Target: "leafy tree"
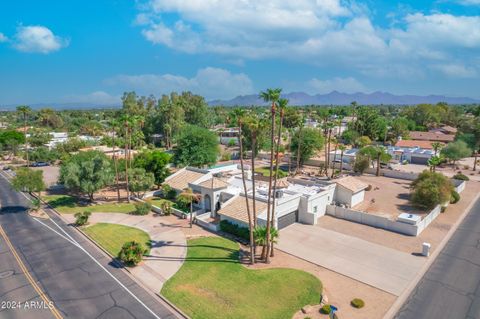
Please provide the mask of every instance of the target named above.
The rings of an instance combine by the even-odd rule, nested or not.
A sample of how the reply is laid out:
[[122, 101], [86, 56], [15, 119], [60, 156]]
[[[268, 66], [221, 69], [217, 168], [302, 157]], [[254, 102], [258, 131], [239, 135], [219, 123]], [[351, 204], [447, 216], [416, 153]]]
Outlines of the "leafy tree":
[[26, 140], [24, 134], [21, 133], [14, 130], [10, 130], [6, 131], [0, 132], [0, 143], [3, 147], [11, 145], [9, 144], [13, 142], [14, 142], [18, 145], [19, 144], [24, 144]]
[[430, 172], [425, 170], [412, 182], [411, 187], [412, 192], [411, 196], [411, 200], [414, 205], [427, 209], [432, 209], [437, 205], [446, 203], [450, 200], [451, 194], [454, 188], [452, 182], [447, 177], [440, 173]]
[[154, 174], [150, 172], [146, 172], [144, 168], [134, 168], [128, 170], [129, 188], [130, 191], [140, 198], [144, 195], [145, 192], [152, 188], [154, 184], [155, 180]]
[[342, 138], [345, 144], [349, 144], [351, 145], [355, 144], [355, 142], [360, 136], [358, 132], [352, 129], [346, 129], [342, 134]]
[[52, 138], [52, 137], [49, 133], [43, 132], [36, 132], [30, 135], [28, 139], [29, 144], [33, 147], [39, 147], [44, 145], [50, 142]]
[[88, 151], [79, 153], [63, 163], [60, 170], [60, 181], [68, 190], [86, 195], [92, 202], [94, 193], [112, 183], [114, 179], [114, 175], [111, 162], [103, 153], [96, 151]]
[[302, 164], [313, 156], [314, 156], [317, 151], [321, 150], [324, 144], [324, 139], [321, 133], [318, 129], [312, 128], [302, 128], [301, 137], [298, 130], [292, 138], [292, 150], [294, 154], [298, 154], [298, 147], [300, 142], [300, 148], [299, 152], [300, 156], [300, 163]]
[[150, 203], [146, 202], [137, 202], [139, 203], [135, 203], [135, 210], [133, 213], [134, 215], [138, 215], [142, 216], [146, 215], [151, 211], [152, 207], [152, 206]]
[[170, 154], [157, 150], [151, 151], [144, 151], [135, 156], [133, 163], [133, 167], [142, 168], [146, 171], [154, 174], [155, 184], [158, 188], [163, 183], [165, 179], [170, 173], [168, 166], [172, 156]]
[[358, 147], [363, 148], [372, 143], [371, 139], [367, 136], [362, 136], [357, 139], [356, 138], [355, 145]]
[[57, 152], [49, 149], [45, 147], [38, 147], [30, 153], [30, 160], [38, 162], [52, 162], [60, 158]]
[[472, 151], [464, 141], [456, 141], [451, 143], [450, 143], [441, 150], [441, 155], [445, 157], [448, 160], [453, 162], [453, 167], [455, 170], [455, 162], [463, 158], [470, 156], [472, 153]]
[[189, 125], [185, 127], [185, 128], [179, 135], [177, 139], [177, 146], [174, 159], [176, 165], [201, 167], [215, 164], [219, 153], [218, 141], [215, 133], [211, 132], [207, 129]]
[[430, 158], [427, 163], [430, 168], [431, 173], [436, 171], [436, 167], [440, 165], [443, 161], [444, 160], [442, 156], [435, 155]]
[[44, 108], [39, 111], [37, 116], [37, 120], [39, 125], [44, 127], [48, 127], [54, 129], [61, 128], [64, 124], [62, 117], [55, 112], [56, 111], [50, 108]]
[[45, 190], [46, 186], [43, 179], [43, 171], [39, 170], [34, 170], [29, 168], [20, 168], [16, 170], [16, 174], [12, 181], [12, 187], [17, 191], [25, 191], [29, 193], [37, 193], [39, 197], [41, 191]]
[[353, 166], [354, 172], [358, 173], [363, 174], [366, 169], [370, 166], [370, 159], [369, 157], [364, 155], [358, 154], [355, 158], [354, 164]]
[[[23, 127], [24, 125], [23, 132], [23, 141], [26, 152], [27, 166], [29, 166], [29, 164], [28, 145], [26, 141], [27, 139], [27, 124], [28, 116], [31, 112], [31, 108], [28, 106], [24, 105], [16, 107], [16, 110], [23, 115]], [[19, 144], [20, 142], [17, 138], [17, 143]], [[0, 143], [0, 144], [4, 144], [2, 143]]]

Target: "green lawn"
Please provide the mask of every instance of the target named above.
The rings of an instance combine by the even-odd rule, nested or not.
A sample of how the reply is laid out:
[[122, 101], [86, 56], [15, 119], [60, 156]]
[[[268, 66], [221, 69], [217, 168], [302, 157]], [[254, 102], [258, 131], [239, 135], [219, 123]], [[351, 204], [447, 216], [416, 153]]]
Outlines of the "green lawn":
[[157, 197], [151, 197], [153, 198], [149, 198], [145, 200], [155, 206], [160, 207], [162, 202], [167, 201], [171, 203], [171, 205], [174, 205], [174, 202], [166, 199], [164, 199]]
[[126, 242], [134, 240], [143, 244], [144, 248], [148, 250], [147, 255], [150, 251], [150, 238], [147, 233], [137, 228], [121, 225], [105, 223], [99, 223], [85, 228], [84, 231], [113, 256], [117, 256], [123, 245]]
[[161, 293], [193, 319], [230, 318], [273, 318], [290, 318], [302, 307], [308, 304], [318, 304], [322, 288], [321, 282], [311, 274], [296, 269], [281, 269], [249, 270], [238, 262], [238, 244], [227, 239], [216, 237], [206, 237], [188, 241], [187, 259], [179, 271], [169, 280], [164, 285]]
[[88, 212], [121, 213], [129, 213], [134, 212], [135, 208], [133, 203], [111, 203], [107, 204], [91, 205], [83, 206], [79, 204], [76, 198], [68, 195], [46, 195], [41, 198], [49, 203], [53, 207], [59, 212], [63, 214], [73, 214], [79, 212], [90, 211]]
[[[269, 167], [262, 167], [260, 168], [256, 168], [255, 171], [256, 172], [261, 174], [266, 177], [270, 176], [270, 174]], [[279, 169], [278, 172], [278, 178], [283, 178], [288, 176], [288, 172], [282, 171], [284, 170]]]

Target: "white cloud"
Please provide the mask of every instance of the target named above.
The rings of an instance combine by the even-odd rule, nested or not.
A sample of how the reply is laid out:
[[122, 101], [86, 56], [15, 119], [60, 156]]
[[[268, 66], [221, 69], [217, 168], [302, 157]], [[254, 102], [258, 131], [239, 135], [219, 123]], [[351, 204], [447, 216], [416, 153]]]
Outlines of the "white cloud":
[[195, 76], [191, 78], [177, 75], [165, 74], [119, 75], [105, 80], [106, 85], [114, 86], [124, 90], [133, 90], [137, 91], [141, 94], [154, 94], [156, 95], [164, 93], [187, 91], [202, 95], [208, 99], [219, 98], [230, 98], [233, 96], [244, 94], [250, 94], [254, 91], [252, 82], [248, 76], [242, 73], [234, 74], [226, 70], [217, 68], [208, 67], [203, 69], [198, 70]]
[[65, 102], [84, 103], [95, 104], [100, 106], [103, 105], [121, 105], [121, 95], [112, 95], [106, 92], [102, 91], [96, 91], [91, 93], [85, 94], [74, 94], [66, 96], [62, 99]]
[[8, 41], [8, 37], [4, 35], [4, 34], [0, 32], [0, 43], [3, 42], [4, 42]]
[[326, 0], [300, 0], [293, 2], [278, 0], [257, 1], [253, 0], [231, 1], [207, 0], [192, 1], [180, 0], [150, 0], [138, 15], [148, 15], [148, 22], [140, 16], [136, 18], [145, 22], [142, 28], [142, 34], [150, 42], [188, 53], [212, 53], [224, 56], [228, 59], [269, 59], [274, 58], [297, 61], [342, 70], [356, 71], [373, 76], [388, 76], [399, 77], [422, 76], [431, 70], [430, 64], [445, 64], [460, 55], [467, 69], [471, 67], [480, 50], [480, 16], [459, 16], [439, 13], [427, 14], [417, 13], [404, 15], [393, 27], [379, 27], [372, 22], [368, 9], [354, 1]]
[[65, 39], [55, 35], [51, 30], [46, 27], [42, 26], [19, 26], [17, 30], [15, 37], [14, 47], [18, 50], [23, 52], [42, 53], [46, 54], [52, 52], [57, 51], [62, 48], [68, 46], [69, 41]]
[[435, 69], [448, 76], [458, 78], [472, 78], [476, 76], [477, 76], [478, 72], [477, 71], [474, 67], [466, 67], [465, 65], [461, 64], [444, 64], [442, 65], [433, 65], [431, 69]]
[[334, 77], [336, 78], [326, 80], [322, 80], [314, 78], [307, 82], [307, 86], [312, 94], [322, 94], [329, 93], [333, 91], [338, 91], [344, 93], [351, 93], [364, 92], [367, 90], [364, 85], [352, 77], [348, 77], [344, 78], [340, 77]]
[[472, 5], [480, 5], [480, 0], [459, 0], [458, 2], [463, 5], [467, 5], [465, 6]]

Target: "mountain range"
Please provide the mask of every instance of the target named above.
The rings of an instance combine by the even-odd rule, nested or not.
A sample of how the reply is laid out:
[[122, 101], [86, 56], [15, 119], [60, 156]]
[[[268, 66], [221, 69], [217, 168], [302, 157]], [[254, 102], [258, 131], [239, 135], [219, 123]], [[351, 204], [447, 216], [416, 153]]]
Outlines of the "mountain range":
[[[480, 104], [480, 100], [466, 97], [449, 97], [441, 95], [430, 95], [426, 96], [412, 95], [396, 95], [386, 92], [360, 93], [342, 93], [337, 91], [333, 91], [327, 94], [320, 94], [312, 95], [302, 92], [294, 92], [282, 95], [283, 98], [289, 99], [289, 104], [293, 106], [316, 105], [349, 105], [353, 100], [362, 105], [411, 105], [424, 103], [433, 104], [440, 102], [445, 102], [449, 104]], [[121, 106], [121, 103], [109, 104], [98, 104], [72, 101], [67, 103], [45, 103], [29, 104], [34, 109], [38, 109], [47, 107], [59, 110], [86, 109], [117, 108]], [[212, 100], [207, 103], [211, 106], [261, 106], [268, 105], [255, 94], [238, 96], [228, 100]], [[0, 111], [7, 110], [14, 110], [17, 105], [0, 105]]]
[[[302, 92], [294, 92], [282, 95], [283, 98], [289, 99], [289, 104], [294, 106], [313, 105], [347, 105], [354, 101], [362, 105], [408, 105], [426, 103], [433, 104], [441, 102], [445, 102], [449, 104], [467, 104], [480, 103], [480, 100], [464, 97], [449, 97], [441, 95], [430, 95], [426, 96], [410, 95], [396, 95], [386, 92], [360, 93], [342, 93], [337, 91], [333, 91], [327, 94], [320, 94], [312, 95]], [[229, 100], [214, 100], [209, 102], [209, 105], [214, 106], [220, 105], [227, 106], [260, 106], [268, 104], [260, 99], [257, 94], [238, 96]]]

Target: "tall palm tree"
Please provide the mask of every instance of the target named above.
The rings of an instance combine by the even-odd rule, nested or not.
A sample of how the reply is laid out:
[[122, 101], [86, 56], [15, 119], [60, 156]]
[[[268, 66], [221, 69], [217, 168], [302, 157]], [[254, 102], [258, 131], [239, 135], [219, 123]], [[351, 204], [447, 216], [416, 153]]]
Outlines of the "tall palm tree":
[[[242, 180], [245, 196], [246, 207], [248, 218], [249, 227], [250, 247], [250, 263], [253, 264], [255, 263], [254, 240], [254, 230], [251, 212], [250, 211], [249, 201], [247, 192], [248, 192], [245, 175], [243, 156], [243, 146], [242, 135], [243, 119], [245, 115], [245, 110], [238, 108], [234, 110], [234, 115], [237, 119], [238, 131], [238, 140], [240, 152], [240, 163], [242, 175]], [[253, 218], [255, 219], [256, 217], [254, 214]], [[213, 184], [213, 177], [212, 182]]]
[[376, 176], [380, 176], [380, 163], [389, 161], [391, 159], [391, 155], [387, 152], [386, 148], [382, 146], [378, 146], [370, 145], [363, 148], [359, 151], [360, 154], [368, 156], [371, 159], [376, 159], [377, 164], [376, 171]]
[[23, 115], [24, 125], [24, 138], [25, 140], [24, 147], [26, 151], [27, 168], [28, 167], [30, 166], [29, 157], [29, 152], [27, 140], [27, 122], [28, 114], [32, 113], [31, 112], [31, 108], [27, 105], [17, 106], [16, 110]]
[[131, 203], [130, 202], [129, 186], [128, 169], [128, 157], [127, 159], [129, 148], [129, 133], [131, 130], [131, 118], [128, 114], [124, 114], [121, 118], [121, 122], [123, 122], [124, 130], [124, 143], [125, 143], [124, 147], [124, 151], [125, 173], [126, 190], [127, 196], [127, 202]]
[[341, 152], [340, 157], [340, 167], [339, 172], [340, 170], [339, 174], [342, 175], [343, 167], [343, 162], [344, 152], [346, 149], [346, 145], [342, 144], [340, 144], [338, 148], [339, 148]]
[[335, 175], [335, 166], [336, 154], [339, 144], [338, 139], [336, 137], [332, 137], [331, 142], [334, 143], [335, 146], [334, 151], [334, 156], [332, 168], [331, 178], [333, 178]]
[[302, 117], [302, 119], [299, 127], [298, 136], [297, 149], [296, 160], [296, 164], [295, 175], [297, 175], [299, 171], [300, 165], [300, 158], [302, 138], [302, 134], [305, 121], [305, 117]]
[[179, 197], [183, 199], [186, 202], [190, 204], [190, 228], [194, 227], [193, 226], [193, 202], [197, 202], [201, 199], [201, 195], [199, 194], [194, 193], [191, 188], [185, 188], [183, 192], [179, 194]]
[[119, 177], [118, 164], [118, 160], [116, 152], [116, 131], [119, 126], [119, 125], [118, 121], [114, 118], [110, 120], [110, 128], [112, 131], [112, 143], [113, 159], [114, 163], [115, 175], [117, 194], [117, 202], [120, 202], [120, 192]]
[[269, 183], [267, 201], [267, 242], [265, 260], [266, 264], [270, 262], [270, 258], [269, 253], [270, 248], [269, 244], [270, 240], [270, 232], [272, 216], [271, 215], [271, 202], [272, 192], [273, 170], [274, 151], [275, 143], [275, 130], [276, 110], [276, 106], [281, 94], [281, 89], [277, 88], [278, 89], [267, 89], [266, 91], [260, 92], [260, 97], [266, 102], [271, 102], [271, 117], [270, 140], [270, 154], [269, 177]]
[[[273, 191], [274, 195], [272, 199], [272, 209], [271, 228], [274, 229], [275, 213], [275, 204], [277, 183], [279, 166], [279, 156], [280, 150], [279, 152], [281, 141], [281, 136], [283, 124], [284, 114], [289, 101], [288, 99], [280, 98], [278, 101], [278, 107], [280, 116], [277, 137], [277, 141], [275, 155], [275, 169], [274, 182]], [[270, 257], [274, 257], [274, 242], [272, 239], [270, 250]]]
[[443, 145], [442, 143], [438, 142], [434, 142], [431, 144], [433, 149], [434, 149], [434, 155], [436, 156]]

